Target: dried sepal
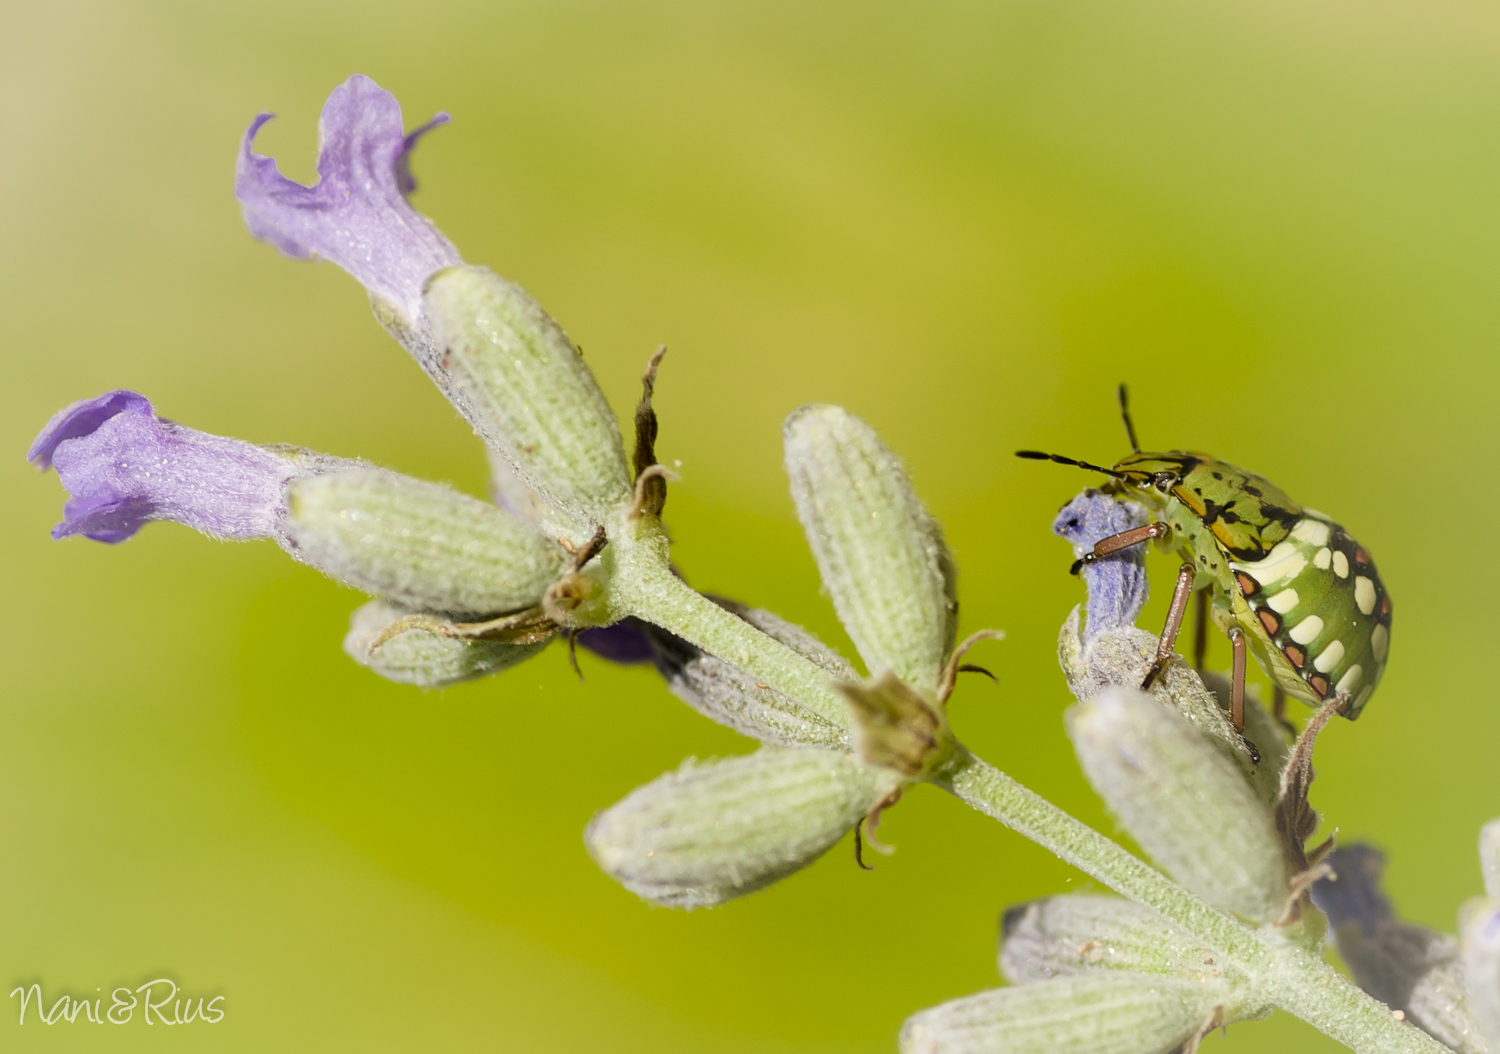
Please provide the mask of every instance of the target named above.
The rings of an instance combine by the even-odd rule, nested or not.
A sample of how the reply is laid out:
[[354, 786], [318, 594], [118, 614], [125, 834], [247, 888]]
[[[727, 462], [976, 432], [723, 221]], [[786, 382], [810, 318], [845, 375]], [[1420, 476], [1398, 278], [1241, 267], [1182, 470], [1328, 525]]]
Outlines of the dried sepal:
[[1112, 688], [1066, 712], [1067, 727], [1086, 777], [1130, 834], [1166, 872], [1213, 905], [1263, 923], [1280, 917], [1286, 897], [1286, 873], [1269, 805], [1257, 796], [1239, 768], [1189, 721], [1148, 694], [1129, 689]]
[[942, 712], [888, 671], [873, 682], [844, 682], [833, 685], [844, 697], [854, 723], [856, 752], [864, 763], [892, 771], [907, 779], [920, 779], [935, 770], [952, 749], [953, 741]]

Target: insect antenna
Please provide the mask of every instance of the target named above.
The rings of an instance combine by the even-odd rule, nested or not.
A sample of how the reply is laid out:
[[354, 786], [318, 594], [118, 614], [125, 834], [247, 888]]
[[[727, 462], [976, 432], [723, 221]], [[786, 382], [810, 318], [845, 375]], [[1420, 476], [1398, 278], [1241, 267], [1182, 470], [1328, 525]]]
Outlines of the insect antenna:
[[1128, 479], [1127, 475], [1113, 469], [1056, 454], [1030, 450], [1016, 451], [1016, 456], [1025, 459], [1050, 461], [1061, 464], [1078, 467], [1085, 470], [1102, 473], [1118, 479]]
[[1125, 382], [1120, 382], [1117, 391], [1117, 396], [1122, 419], [1126, 430], [1128, 439], [1133, 453], [1141, 453], [1141, 448], [1138, 442], [1128, 403], [1128, 391]]

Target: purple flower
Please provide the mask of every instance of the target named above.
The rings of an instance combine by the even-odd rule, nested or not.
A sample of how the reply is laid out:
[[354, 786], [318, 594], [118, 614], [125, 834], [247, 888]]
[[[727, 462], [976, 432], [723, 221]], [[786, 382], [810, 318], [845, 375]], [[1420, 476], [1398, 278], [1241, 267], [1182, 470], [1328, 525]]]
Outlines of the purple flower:
[[72, 404], [54, 416], [28, 451], [28, 460], [43, 470], [54, 466], [71, 497], [64, 506], [64, 521], [52, 529], [54, 539], [77, 534], [105, 543], [121, 543], [150, 520], [175, 520], [215, 537], [240, 540], [272, 536], [284, 507], [283, 487], [298, 471], [298, 463], [291, 457], [241, 441], [201, 433], [157, 417], [145, 396], [121, 390]]
[[[1089, 590], [1083, 639], [1086, 646], [1106, 630], [1133, 626], [1148, 597], [1148, 583], [1144, 568], [1144, 545], [1136, 545], [1083, 566], [1081, 572]], [[1091, 488], [1081, 493], [1060, 510], [1053, 524], [1054, 533], [1073, 544], [1078, 557], [1090, 551], [1098, 541], [1144, 523], [1144, 511], [1137, 506], [1122, 504]]]
[[577, 642], [591, 652], [607, 661], [622, 665], [635, 665], [651, 662], [656, 658], [657, 650], [653, 645], [651, 631], [647, 625], [632, 617], [628, 617], [607, 627], [596, 627], [583, 630], [577, 637]]
[[406, 196], [415, 188], [408, 169], [409, 154], [420, 135], [449, 119], [444, 113], [408, 134], [403, 131], [401, 108], [394, 96], [363, 75], [355, 75], [331, 93], [320, 116], [319, 181], [309, 188], [282, 176], [273, 159], [251, 152], [256, 131], [274, 115], [263, 113], [252, 122], [244, 138], [236, 175], [236, 190], [249, 231], [292, 257], [330, 259], [360, 280], [374, 300], [390, 305], [406, 329], [425, 336], [427, 330], [422, 310], [422, 284], [434, 272], [463, 262], [457, 251], [429, 221], [411, 207]]

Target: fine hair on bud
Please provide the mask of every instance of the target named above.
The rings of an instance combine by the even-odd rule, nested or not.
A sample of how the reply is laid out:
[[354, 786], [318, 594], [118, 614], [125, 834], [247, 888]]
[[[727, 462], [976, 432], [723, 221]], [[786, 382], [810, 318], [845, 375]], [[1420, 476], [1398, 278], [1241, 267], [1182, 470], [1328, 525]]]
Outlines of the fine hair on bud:
[[1221, 956], [1144, 907], [1116, 896], [1074, 894], [1049, 897], [1011, 907], [1003, 916], [999, 964], [1002, 975], [1013, 984], [1026, 984], [1057, 977], [1110, 970], [1165, 975], [1200, 983], [1228, 982], [1228, 975], [1239, 975]]
[[820, 749], [763, 747], [753, 754], [704, 762], [689, 760], [682, 767], [639, 788], [592, 820], [584, 833], [588, 850], [602, 869], [634, 893], [657, 904], [686, 908], [715, 905], [762, 888], [815, 861], [896, 788], [897, 780], [883, 771], [865, 766], [848, 754]]
[[907, 1020], [900, 1035], [901, 1054], [1120, 1054], [1165, 1054], [1200, 1032], [1213, 1018], [1225, 995], [1221, 987], [1166, 977], [1110, 972], [1089, 975], [1064, 977], [1035, 984], [986, 991], [921, 1011]]
[[547, 642], [522, 644], [448, 637], [420, 627], [406, 628], [381, 642], [381, 638], [396, 623], [411, 614], [377, 599], [362, 606], [352, 614], [350, 629], [344, 639], [343, 649], [350, 658], [390, 681], [425, 688], [447, 687], [501, 672], [533, 656], [546, 647]]
[[288, 486], [288, 509], [281, 524], [286, 545], [297, 557], [341, 581], [411, 609], [470, 614], [503, 613], [535, 605], [549, 584], [560, 574], [566, 554], [532, 525], [480, 500], [440, 485], [369, 467], [358, 467], [295, 480]]
[[1164, 870], [1212, 905], [1260, 922], [1272, 921], [1282, 913], [1287, 895], [1285, 865], [1270, 806], [1256, 793], [1242, 771], [1184, 717], [1151, 696], [1132, 689], [1113, 688], [1068, 710], [1066, 724], [1085, 776], [1122, 825]]
[[483, 268], [465, 265], [442, 270], [428, 279], [423, 303], [458, 403], [472, 408], [472, 425], [541, 502], [537, 518], [578, 547], [586, 544], [600, 525], [631, 496], [632, 489], [619, 427], [580, 352], [556, 322], [520, 287]]
[[840, 619], [873, 676], [889, 671], [920, 693], [933, 695], [955, 638], [957, 613], [955, 569], [941, 531], [920, 503], [901, 464], [866, 423], [837, 406], [817, 405], [801, 408], [789, 416], [784, 427], [785, 461], [795, 505], [824, 583]]

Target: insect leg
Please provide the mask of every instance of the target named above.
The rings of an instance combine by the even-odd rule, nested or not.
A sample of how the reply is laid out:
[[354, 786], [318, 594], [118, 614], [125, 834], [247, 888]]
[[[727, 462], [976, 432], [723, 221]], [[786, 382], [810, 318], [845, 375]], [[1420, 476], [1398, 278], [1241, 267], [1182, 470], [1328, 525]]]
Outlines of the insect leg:
[[1207, 644], [1208, 610], [1210, 589], [1204, 588], [1196, 594], [1195, 603], [1194, 668], [1201, 672], [1205, 666]]
[[1084, 565], [1093, 563], [1103, 557], [1149, 540], [1162, 537], [1170, 531], [1170, 527], [1164, 522], [1159, 521], [1103, 538], [1096, 543], [1093, 550], [1076, 560], [1070, 569], [1070, 573], [1076, 575]]
[[1231, 703], [1231, 718], [1236, 732], [1242, 732], [1244, 727], [1244, 698], [1246, 671], [1247, 647], [1243, 631], [1237, 627], [1228, 630], [1233, 653]]
[[1160, 639], [1156, 656], [1141, 685], [1142, 690], [1148, 690], [1164, 670], [1169, 662], [1181, 628], [1196, 572], [1191, 565], [1183, 564], [1179, 571], [1168, 614]]
[[1274, 688], [1273, 701], [1273, 715], [1275, 719], [1294, 739], [1297, 735], [1299, 730], [1286, 718], [1286, 701], [1287, 697], [1284, 690], [1278, 685]]

